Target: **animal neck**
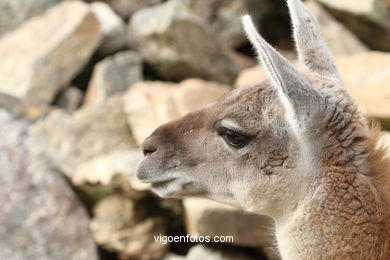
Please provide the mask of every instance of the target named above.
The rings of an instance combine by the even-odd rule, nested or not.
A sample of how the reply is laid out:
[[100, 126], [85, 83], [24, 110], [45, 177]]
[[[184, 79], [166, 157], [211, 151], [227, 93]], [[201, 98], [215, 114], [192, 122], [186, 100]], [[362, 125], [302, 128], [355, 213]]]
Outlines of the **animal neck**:
[[311, 195], [307, 197], [289, 217], [282, 220], [275, 220], [277, 244], [283, 260], [298, 259], [298, 260], [313, 259], [352, 259], [356, 260], [365, 259], [390, 259], [390, 242], [389, 223], [383, 209], [385, 207], [379, 196], [367, 177], [353, 172], [348, 172], [348, 168], [344, 167], [340, 169], [336, 168], [325, 174], [321, 184]]

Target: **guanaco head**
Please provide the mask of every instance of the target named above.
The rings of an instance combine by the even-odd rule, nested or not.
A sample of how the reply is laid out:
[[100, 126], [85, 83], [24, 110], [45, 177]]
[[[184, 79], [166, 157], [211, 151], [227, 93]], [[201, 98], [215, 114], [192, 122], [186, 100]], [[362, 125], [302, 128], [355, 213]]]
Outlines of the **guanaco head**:
[[[242, 20], [245, 31], [258, 55], [258, 59], [268, 73], [270, 79], [255, 85], [234, 90], [227, 96], [221, 100], [159, 127], [143, 142], [144, 160], [137, 166], [137, 175], [140, 180], [151, 183], [154, 192], [163, 197], [175, 197], [192, 196], [203, 197], [275, 217], [286, 214], [320, 182], [319, 166], [321, 163], [320, 154], [324, 145], [323, 136], [333, 119], [337, 125], [350, 117], [360, 118], [351, 99], [343, 87], [333, 58], [323, 40], [316, 21], [300, 0], [287, 0], [294, 30], [294, 37], [300, 61], [309, 69], [304, 73], [299, 72], [260, 36], [248, 15], [243, 16]], [[349, 110], [348, 115], [344, 113], [346, 105]], [[361, 127], [367, 127], [362, 119]], [[336, 120], [339, 111], [341, 116]]]

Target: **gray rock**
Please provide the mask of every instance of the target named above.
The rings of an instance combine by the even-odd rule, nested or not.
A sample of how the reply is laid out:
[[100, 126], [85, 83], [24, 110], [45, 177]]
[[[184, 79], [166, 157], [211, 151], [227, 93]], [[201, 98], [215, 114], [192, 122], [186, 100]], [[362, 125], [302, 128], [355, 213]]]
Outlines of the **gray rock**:
[[92, 10], [97, 18], [101, 26], [103, 35], [103, 39], [98, 49], [98, 53], [104, 56], [125, 48], [127, 44], [126, 35], [126, 29], [124, 21], [116, 14], [114, 12], [109, 5], [103, 2], [95, 2], [91, 4]]
[[234, 0], [211, 0], [207, 1], [201, 0], [187, 0], [187, 4], [194, 13], [203, 18], [210, 24], [215, 34], [219, 36], [221, 42], [231, 48], [236, 48], [248, 41], [243, 30], [241, 22], [241, 16], [248, 12], [244, 1]]
[[365, 43], [372, 48], [385, 51], [390, 51], [390, 2], [387, 0], [362, 0], [356, 1], [348, 0], [350, 1], [328, 0], [317, 0], [326, 6], [338, 20], [342, 22]]
[[170, 0], [152, 7], [145, 8], [138, 11], [132, 16], [129, 27], [129, 37], [135, 44], [142, 54], [144, 59], [159, 76], [166, 80], [179, 81], [191, 77], [207, 79], [229, 84], [233, 81], [237, 74], [237, 66], [228, 56], [224, 47], [219, 41], [207, 24], [205, 20], [195, 14], [181, 0]]
[[84, 209], [77, 200], [68, 184], [59, 173], [43, 151], [41, 145], [26, 135], [27, 122], [17, 121], [10, 119], [0, 124], [0, 132], [2, 136], [0, 143], [0, 183], [1, 187], [0, 192], [0, 259], [16, 260], [39, 259], [45, 260], [53, 259], [64, 260], [73, 259], [77, 260], [92, 259], [98, 259], [95, 246], [88, 229], [88, 217]]
[[123, 19], [127, 20], [132, 14], [138, 10], [143, 8], [157, 3], [162, 2], [162, 0], [106, 0], [107, 3], [112, 7], [114, 11], [120, 15]]
[[65, 89], [60, 93], [58, 97], [55, 105], [56, 105], [68, 112], [71, 113], [77, 110], [80, 106], [84, 95], [83, 94], [81, 90], [75, 87], [72, 86]]
[[86, 63], [99, 44], [101, 36], [100, 26], [94, 15], [87, 4], [77, 1], [66, 1], [49, 10], [43, 15], [30, 20], [14, 31], [7, 34], [0, 39], [0, 92], [41, 104], [47, 104], [51, 102], [58, 91], [67, 85]]
[[60, 110], [53, 111], [45, 118], [34, 124], [30, 129], [30, 134], [34, 136], [43, 144], [60, 168], [67, 176], [71, 177], [77, 168], [84, 162], [97, 156], [117, 151], [126, 151], [134, 149], [136, 145], [126, 121], [126, 117], [123, 111], [123, 101], [121, 96], [114, 96], [101, 104], [80, 110], [75, 113], [71, 116]]
[[49, 8], [59, 3], [61, 0], [0, 0], [0, 36], [7, 32], [12, 30], [16, 28], [26, 21], [31, 18], [42, 14]]
[[122, 196], [113, 195], [104, 199], [97, 204], [93, 211], [94, 216], [90, 226], [93, 235], [95, 240], [99, 245], [108, 250], [119, 253], [121, 259], [138, 259], [142, 260], [157, 259], [161, 258], [167, 251], [169, 243], [160, 243], [156, 242], [154, 236], [165, 235], [167, 226], [164, 220], [161, 216], [151, 215], [147, 207], [142, 203], [131, 200]]
[[140, 56], [137, 52], [131, 51], [124, 51], [118, 53], [103, 60], [97, 64], [95, 66], [92, 77], [89, 83], [84, 104], [86, 106], [97, 104], [116, 94], [122, 93], [135, 83], [142, 80], [142, 61]]

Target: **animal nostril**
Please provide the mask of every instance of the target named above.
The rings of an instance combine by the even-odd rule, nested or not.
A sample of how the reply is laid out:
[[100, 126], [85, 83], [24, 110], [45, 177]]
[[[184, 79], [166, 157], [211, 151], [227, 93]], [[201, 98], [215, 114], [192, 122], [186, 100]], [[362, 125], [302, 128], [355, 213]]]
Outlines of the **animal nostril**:
[[156, 152], [157, 149], [143, 149], [143, 153], [145, 157], [146, 156], [150, 154], [154, 154], [152, 153]]

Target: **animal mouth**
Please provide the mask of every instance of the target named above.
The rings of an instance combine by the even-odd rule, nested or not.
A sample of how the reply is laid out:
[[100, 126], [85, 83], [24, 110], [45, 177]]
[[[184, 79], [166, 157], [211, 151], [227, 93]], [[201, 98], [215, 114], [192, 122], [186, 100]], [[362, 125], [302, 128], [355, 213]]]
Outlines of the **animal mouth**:
[[171, 182], [176, 179], [175, 177], [172, 177], [168, 178], [160, 180], [151, 180], [146, 182], [148, 182], [153, 186], [151, 187], [163, 186]]

